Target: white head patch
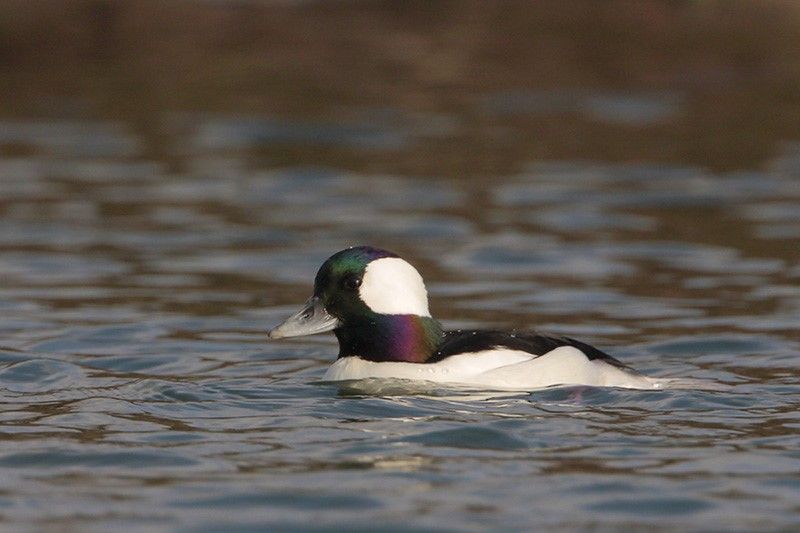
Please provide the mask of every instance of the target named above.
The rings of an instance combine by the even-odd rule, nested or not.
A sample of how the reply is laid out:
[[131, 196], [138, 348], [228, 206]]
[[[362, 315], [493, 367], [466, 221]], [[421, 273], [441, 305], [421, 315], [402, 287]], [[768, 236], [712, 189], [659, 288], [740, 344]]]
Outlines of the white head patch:
[[427, 292], [422, 278], [414, 267], [402, 259], [398, 258], [382, 258], [370, 262], [366, 267], [359, 291], [360, 298], [373, 312], [384, 314], [410, 314], [429, 317]]

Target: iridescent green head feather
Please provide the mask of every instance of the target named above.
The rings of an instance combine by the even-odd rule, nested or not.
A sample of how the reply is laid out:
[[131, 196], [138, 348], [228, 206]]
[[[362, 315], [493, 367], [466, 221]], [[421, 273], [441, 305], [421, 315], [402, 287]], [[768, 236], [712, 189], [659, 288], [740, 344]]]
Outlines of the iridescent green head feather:
[[315, 278], [314, 295], [307, 303], [306, 307], [270, 333], [273, 338], [299, 335], [334, 330], [340, 345], [340, 357], [356, 356], [375, 361], [393, 361], [424, 362], [434, 353], [443, 335], [440, 325], [429, 315], [427, 293], [422, 279], [416, 269], [393, 253], [368, 246], [360, 246], [337, 252], [322, 264]]

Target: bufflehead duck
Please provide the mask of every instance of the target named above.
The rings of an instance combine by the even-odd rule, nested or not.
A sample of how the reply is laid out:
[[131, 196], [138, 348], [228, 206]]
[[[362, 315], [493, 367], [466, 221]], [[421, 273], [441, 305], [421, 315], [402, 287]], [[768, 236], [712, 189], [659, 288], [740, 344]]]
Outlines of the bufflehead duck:
[[648, 389], [661, 388], [661, 382], [640, 374], [597, 348], [567, 337], [552, 337], [529, 332], [507, 332], [491, 330], [465, 330], [445, 331], [429, 312], [427, 292], [422, 278], [415, 268], [392, 252], [366, 246], [359, 246], [340, 251], [325, 261], [316, 275], [313, 295], [302, 309], [269, 332], [271, 339], [301, 336], [331, 331], [337, 336], [340, 349], [338, 358], [324, 375], [324, 381], [347, 381], [374, 378], [415, 380], [496, 390], [526, 390], [559, 385], [582, 385]]

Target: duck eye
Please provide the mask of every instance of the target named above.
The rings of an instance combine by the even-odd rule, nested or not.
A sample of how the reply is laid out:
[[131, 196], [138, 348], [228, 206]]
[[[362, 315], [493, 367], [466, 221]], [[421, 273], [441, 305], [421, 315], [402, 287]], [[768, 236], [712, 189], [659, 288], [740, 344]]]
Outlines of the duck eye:
[[355, 275], [351, 275], [344, 278], [342, 282], [343, 288], [350, 290], [356, 290], [361, 284], [362, 279]]

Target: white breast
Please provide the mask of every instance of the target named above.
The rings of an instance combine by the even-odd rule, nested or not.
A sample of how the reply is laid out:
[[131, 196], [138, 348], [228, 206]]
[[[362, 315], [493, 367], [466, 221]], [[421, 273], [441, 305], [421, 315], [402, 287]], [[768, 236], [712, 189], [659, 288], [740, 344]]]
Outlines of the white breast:
[[618, 368], [599, 360], [589, 360], [583, 352], [571, 346], [562, 346], [540, 356], [517, 350], [498, 349], [448, 357], [442, 361], [428, 364], [393, 362], [372, 362], [356, 357], [347, 357], [337, 360], [327, 371], [323, 379], [327, 381], [344, 381], [377, 378], [421, 380], [431, 382], [484, 388], [494, 390], [529, 390], [557, 385], [583, 385], [646, 389], [660, 388], [658, 381]]

